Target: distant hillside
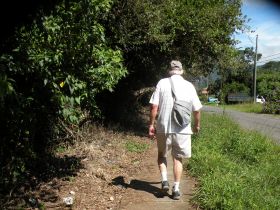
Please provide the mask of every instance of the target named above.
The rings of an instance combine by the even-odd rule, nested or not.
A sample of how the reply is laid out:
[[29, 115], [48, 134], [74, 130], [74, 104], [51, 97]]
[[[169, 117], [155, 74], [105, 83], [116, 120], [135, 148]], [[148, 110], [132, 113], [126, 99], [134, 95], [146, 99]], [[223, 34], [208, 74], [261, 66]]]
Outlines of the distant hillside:
[[263, 65], [258, 67], [258, 71], [267, 72], [273, 71], [273, 72], [277, 71], [275, 72], [280, 72], [280, 61], [271, 61], [267, 63], [266, 63]]

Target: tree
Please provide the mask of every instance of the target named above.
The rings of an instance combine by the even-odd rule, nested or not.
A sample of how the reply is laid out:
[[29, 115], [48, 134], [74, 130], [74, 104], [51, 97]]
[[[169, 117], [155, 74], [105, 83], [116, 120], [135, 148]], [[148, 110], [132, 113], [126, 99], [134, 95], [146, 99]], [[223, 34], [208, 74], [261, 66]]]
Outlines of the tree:
[[267, 100], [268, 101], [272, 101], [279, 100], [280, 98], [280, 73], [278, 72], [272, 72], [274, 73], [267, 72], [263, 72], [265, 73], [260, 73], [257, 79], [257, 90], [258, 94], [264, 96]]
[[[242, 28], [245, 21], [241, 13], [241, 1], [213, 0], [209, 1], [197, 0], [186, 1], [182, 0], [175, 1], [171, 0], [114, 0], [110, 13], [105, 23], [105, 29], [106, 37], [109, 37], [109, 45], [113, 48], [117, 47], [123, 52], [124, 62], [129, 72], [128, 76], [120, 81], [114, 93], [101, 95], [101, 107], [109, 113], [110, 118], [123, 110], [128, 110], [127, 102], [117, 99], [132, 99], [131, 90], [137, 90], [144, 87], [155, 85], [156, 81], [166, 75], [166, 69], [169, 68], [169, 62], [173, 59], [177, 59], [181, 60], [186, 71], [186, 76], [189, 80], [197, 76], [206, 75], [215, 69], [219, 69], [223, 68], [222, 63], [232, 62], [226, 66], [230, 66], [235, 62], [236, 51], [234, 48], [235, 41], [231, 38], [231, 34], [236, 30]], [[117, 101], [123, 104], [116, 104]], [[111, 108], [110, 104], [115, 104]]]
[[[253, 75], [253, 71], [254, 67], [253, 65], [253, 61], [255, 57], [255, 53], [252, 48], [246, 48], [243, 50], [232, 50], [232, 55], [229, 59], [226, 55], [226, 58], [222, 59], [222, 66], [220, 66], [220, 70], [218, 73], [222, 75], [218, 81], [216, 82], [214, 87], [216, 92], [221, 94], [220, 89], [223, 93], [222, 100], [226, 100], [227, 93], [233, 92], [244, 92], [249, 95], [252, 91], [253, 79], [252, 81]], [[258, 53], [257, 57], [258, 61], [262, 55]]]
[[169, 0], [152, 1], [144, 0], [127, 0], [125, 1], [115, 0], [108, 21], [106, 32], [111, 38], [111, 44], [119, 47], [124, 53], [125, 61], [129, 68], [130, 72], [143, 75], [149, 74], [153, 82], [165, 71], [169, 63], [172, 58], [177, 58], [181, 60], [189, 74], [196, 75], [202, 74], [207, 75], [220, 61], [226, 57], [229, 59], [232, 55], [232, 47], [235, 43], [230, 36], [237, 28], [241, 28], [244, 21], [240, 9], [241, 1], [222, 1], [218, 0], [206, 1], [199, 0], [187, 1], [181, 0], [177, 1]]

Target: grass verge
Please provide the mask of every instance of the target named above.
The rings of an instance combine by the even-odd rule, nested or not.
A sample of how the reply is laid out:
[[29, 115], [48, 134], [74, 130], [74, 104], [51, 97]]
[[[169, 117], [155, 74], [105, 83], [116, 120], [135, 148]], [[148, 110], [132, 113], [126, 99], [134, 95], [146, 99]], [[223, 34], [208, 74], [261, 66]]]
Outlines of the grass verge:
[[187, 167], [191, 174], [197, 178], [200, 184], [197, 192], [192, 201], [204, 209], [267, 209], [272, 210], [280, 209], [280, 147], [265, 137], [255, 132], [244, 131], [240, 127], [225, 116], [221, 116], [203, 113], [202, 120], [202, 129], [200, 134], [193, 137], [193, 155], [188, 164]]
[[250, 103], [241, 103], [243, 104], [239, 104], [225, 105], [226, 110], [227, 109], [230, 109], [243, 112], [254, 113], [262, 113], [263, 107], [263, 105], [259, 103], [254, 103], [256, 104]]

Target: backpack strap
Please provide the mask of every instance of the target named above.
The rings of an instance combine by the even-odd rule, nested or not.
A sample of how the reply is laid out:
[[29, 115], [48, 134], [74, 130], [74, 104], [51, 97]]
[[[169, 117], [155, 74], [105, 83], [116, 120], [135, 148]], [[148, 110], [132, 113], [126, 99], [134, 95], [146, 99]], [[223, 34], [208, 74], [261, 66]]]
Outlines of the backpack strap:
[[174, 85], [172, 80], [170, 76], [169, 79], [171, 86], [172, 97], [176, 99], [174, 100], [177, 100], [177, 97], [176, 97]]

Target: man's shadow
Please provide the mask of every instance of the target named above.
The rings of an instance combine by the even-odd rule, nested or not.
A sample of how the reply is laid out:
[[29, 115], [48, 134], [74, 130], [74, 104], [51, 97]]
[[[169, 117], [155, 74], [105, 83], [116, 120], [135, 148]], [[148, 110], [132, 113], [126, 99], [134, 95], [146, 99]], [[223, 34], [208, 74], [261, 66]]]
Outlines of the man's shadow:
[[149, 182], [135, 179], [131, 180], [129, 184], [125, 183], [124, 177], [122, 176], [118, 176], [112, 180], [112, 184], [123, 188], [130, 188], [141, 191], [145, 191], [152, 194], [156, 197], [159, 198], [163, 198], [164, 196], [168, 196], [168, 194], [163, 192], [162, 191], [160, 188], [153, 186], [153, 184], [158, 184], [162, 182]]

